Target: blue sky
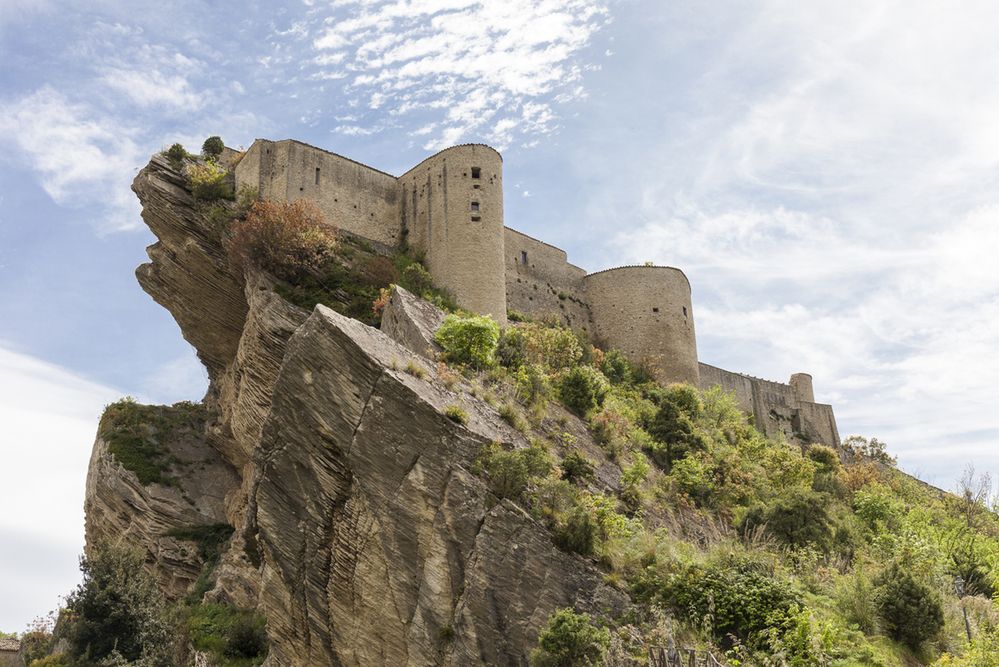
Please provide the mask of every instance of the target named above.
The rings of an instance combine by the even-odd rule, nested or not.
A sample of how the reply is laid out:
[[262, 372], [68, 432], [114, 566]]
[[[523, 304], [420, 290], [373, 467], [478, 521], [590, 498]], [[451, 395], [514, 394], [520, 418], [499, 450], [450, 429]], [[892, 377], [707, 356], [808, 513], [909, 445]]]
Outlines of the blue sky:
[[397, 174], [443, 146], [472, 141], [491, 143], [505, 154], [506, 224], [565, 248], [574, 262], [591, 271], [646, 259], [683, 268], [692, 282], [700, 358], [709, 363], [779, 381], [800, 370], [813, 373], [818, 400], [834, 404], [842, 436], [857, 433], [885, 439], [905, 469], [949, 489], [967, 464], [999, 473], [999, 357], [999, 45], [999, 9], [992, 2], [695, 2], [663, 0], [318, 0], [280, 3], [0, 0], [0, 447], [4, 462], [0, 501], [0, 629], [18, 630], [73, 586], [82, 538], [82, 500], [86, 465], [101, 407], [121, 394], [157, 402], [201, 398], [206, 377], [169, 315], [141, 292], [132, 275], [151, 239], [128, 184], [150, 154], [176, 141], [196, 150], [207, 135], [220, 134], [230, 146], [248, 146], [255, 137], [297, 138]]

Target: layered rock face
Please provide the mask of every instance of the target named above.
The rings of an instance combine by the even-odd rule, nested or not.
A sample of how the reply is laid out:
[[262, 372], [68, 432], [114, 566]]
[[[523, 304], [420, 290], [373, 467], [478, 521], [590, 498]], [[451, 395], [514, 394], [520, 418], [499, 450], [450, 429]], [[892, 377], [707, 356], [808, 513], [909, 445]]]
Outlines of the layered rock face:
[[[165, 535], [175, 526], [226, 523], [235, 528], [205, 599], [257, 609], [266, 617], [271, 647], [267, 665], [523, 665], [549, 615], [560, 606], [601, 613], [621, 613], [627, 597], [602, 583], [602, 575], [590, 560], [557, 550], [544, 526], [509, 501], [498, 501], [471, 469], [482, 447], [494, 441], [521, 448], [529, 443], [461, 382], [441, 382], [434, 365], [432, 335], [443, 314], [402, 290], [395, 291], [383, 321], [391, 336], [319, 305], [310, 313], [279, 298], [266, 276], [232, 267], [216, 231], [185, 189], [183, 178], [164, 158], [154, 157], [132, 185], [143, 204], [143, 217], [159, 239], [137, 274], [144, 289], [170, 311], [208, 369], [210, 378], [202, 430], [187, 429], [177, 441], [163, 443], [181, 459], [202, 462], [196, 473], [182, 466], [170, 470], [176, 484], [144, 484], [109, 453], [102, 438], [96, 443], [87, 486], [88, 543], [122, 533], [148, 553], [148, 562], [170, 598], [187, 594], [202, 565], [188, 547]], [[465, 424], [448, 419], [444, 409], [457, 405], [469, 414]], [[582, 425], [564, 416], [563, 428], [587, 439]], [[611, 484], [614, 478], [598, 470], [597, 484]]]

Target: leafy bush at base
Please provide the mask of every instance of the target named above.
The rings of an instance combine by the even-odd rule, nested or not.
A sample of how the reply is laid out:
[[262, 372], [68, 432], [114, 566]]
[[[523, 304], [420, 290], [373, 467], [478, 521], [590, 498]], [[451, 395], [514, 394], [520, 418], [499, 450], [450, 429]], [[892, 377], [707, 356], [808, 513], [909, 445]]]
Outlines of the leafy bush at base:
[[928, 587], [917, 580], [896, 563], [884, 572], [876, 581], [879, 587], [877, 598], [878, 611], [885, 631], [892, 638], [912, 648], [918, 648], [923, 642], [934, 639], [944, 625], [943, 609], [937, 596]]
[[600, 372], [589, 366], [576, 366], [564, 375], [559, 385], [559, 393], [562, 401], [567, 407], [578, 415], [583, 416], [590, 410], [602, 405], [608, 391], [608, 383]]
[[488, 368], [494, 364], [496, 350], [500, 335], [499, 325], [488, 316], [460, 316], [450, 313], [435, 334], [435, 340], [442, 346], [449, 361], [468, 364], [480, 368]]
[[293, 281], [321, 270], [335, 249], [335, 239], [333, 231], [326, 223], [322, 212], [311, 202], [300, 200], [291, 203], [285, 202], [256, 201], [248, 212], [245, 219], [234, 224], [229, 242], [230, 250], [241, 264], [254, 266], [270, 273], [279, 279]]
[[179, 169], [185, 159], [189, 158], [189, 155], [181, 143], [174, 143], [163, 153], [170, 161], [174, 167]]
[[193, 608], [187, 620], [187, 627], [193, 646], [199, 650], [209, 652], [221, 663], [222, 667], [247, 667], [260, 664], [267, 655], [268, 647], [264, 618], [252, 610], [237, 609], [229, 606], [215, 603], [200, 604]]
[[717, 559], [705, 565], [690, 565], [664, 577], [653, 571], [648, 571], [636, 581], [635, 592], [639, 598], [656, 602], [682, 616], [689, 618], [694, 625], [706, 623], [716, 638], [723, 641], [730, 635], [750, 644], [760, 644], [769, 629], [785, 624], [793, 613], [793, 607], [802, 605], [800, 597], [786, 580], [776, 575], [772, 567], [745, 556], [733, 555]]
[[607, 629], [594, 626], [588, 614], [578, 614], [568, 607], [553, 613], [546, 626], [539, 635], [539, 646], [531, 655], [530, 664], [534, 667], [586, 667], [600, 665], [610, 642], [610, 633]]

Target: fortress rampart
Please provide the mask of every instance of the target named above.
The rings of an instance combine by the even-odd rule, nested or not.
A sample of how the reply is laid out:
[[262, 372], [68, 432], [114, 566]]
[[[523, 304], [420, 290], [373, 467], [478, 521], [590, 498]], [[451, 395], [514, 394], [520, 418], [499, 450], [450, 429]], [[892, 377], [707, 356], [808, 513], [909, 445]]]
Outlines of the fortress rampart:
[[670, 267], [644, 266], [625, 266], [587, 275], [583, 280], [597, 335], [630, 358], [650, 365], [662, 380], [688, 382], [698, 386], [699, 376], [690, 286], [686, 277], [680, 270]]
[[787, 385], [753, 378], [698, 362], [690, 284], [680, 269], [658, 266], [624, 266], [590, 274], [569, 262], [565, 251], [503, 225], [503, 162], [500, 153], [483, 144], [466, 144], [442, 150], [398, 177], [330, 152], [293, 140], [271, 141], [258, 138], [242, 155], [232, 158], [237, 186], [252, 186], [265, 198], [283, 201], [307, 199], [318, 205], [332, 225], [387, 247], [408, 245], [423, 253], [434, 282], [452, 292], [461, 307], [491, 316], [506, 325], [508, 309], [534, 317], [555, 317], [564, 324], [584, 330], [622, 352], [634, 362], [649, 364], [663, 382], [685, 381], [703, 388], [719, 385], [735, 393], [743, 409], [752, 414], [758, 427], [769, 435], [803, 438], [834, 445], [840, 443], [831, 406], [815, 403], [811, 375], [794, 374]]

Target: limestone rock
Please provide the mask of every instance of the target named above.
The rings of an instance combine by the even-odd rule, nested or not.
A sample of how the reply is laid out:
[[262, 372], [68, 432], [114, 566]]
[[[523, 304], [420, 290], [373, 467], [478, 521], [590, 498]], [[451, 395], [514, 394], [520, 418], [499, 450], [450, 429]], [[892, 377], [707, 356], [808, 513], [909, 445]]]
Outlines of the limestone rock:
[[[175, 461], [169, 473], [175, 484], [141, 484], [135, 474], [122, 466], [109, 451], [107, 441], [97, 437], [89, 465], [85, 499], [86, 531], [87, 544], [122, 539], [146, 552], [147, 564], [168, 599], [182, 598], [202, 571], [202, 562], [195, 544], [167, 535], [170, 530], [227, 523], [224, 507], [225, 495], [238, 486], [237, 474], [213, 449], [205, 444], [200, 432], [184, 429], [159, 440]], [[178, 410], [162, 406], [161, 411]]]
[[434, 335], [445, 318], [444, 312], [430, 303], [417, 297], [398, 285], [393, 285], [389, 301], [382, 315], [381, 330], [394, 340], [415, 353], [430, 358], [443, 349], [434, 341]]
[[[624, 598], [602, 584], [600, 573], [586, 560], [558, 552], [544, 527], [508, 503], [491, 507], [485, 484], [468, 471], [481, 447], [494, 440], [523, 443], [521, 435], [496, 418], [493, 410], [479, 401], [450, 392], [436, 382], [432, 371], [420, 380], [389, 365], [412, 354], [377, 331], [319, 306], [292, 338], [274, 391], [274, 401], [259, 444], [260, 477], [254, 493], [258, 538], [264, 559], [261, 605], [268, 618], [274, 664], [419, 665], [522, 664], [542, 624], [557, 606], [588, 604], [597, 597], [620, 610]], [[470, 413], [467, 425], [456, 424], [443, 414], [444, 408], [458, 402]]]

